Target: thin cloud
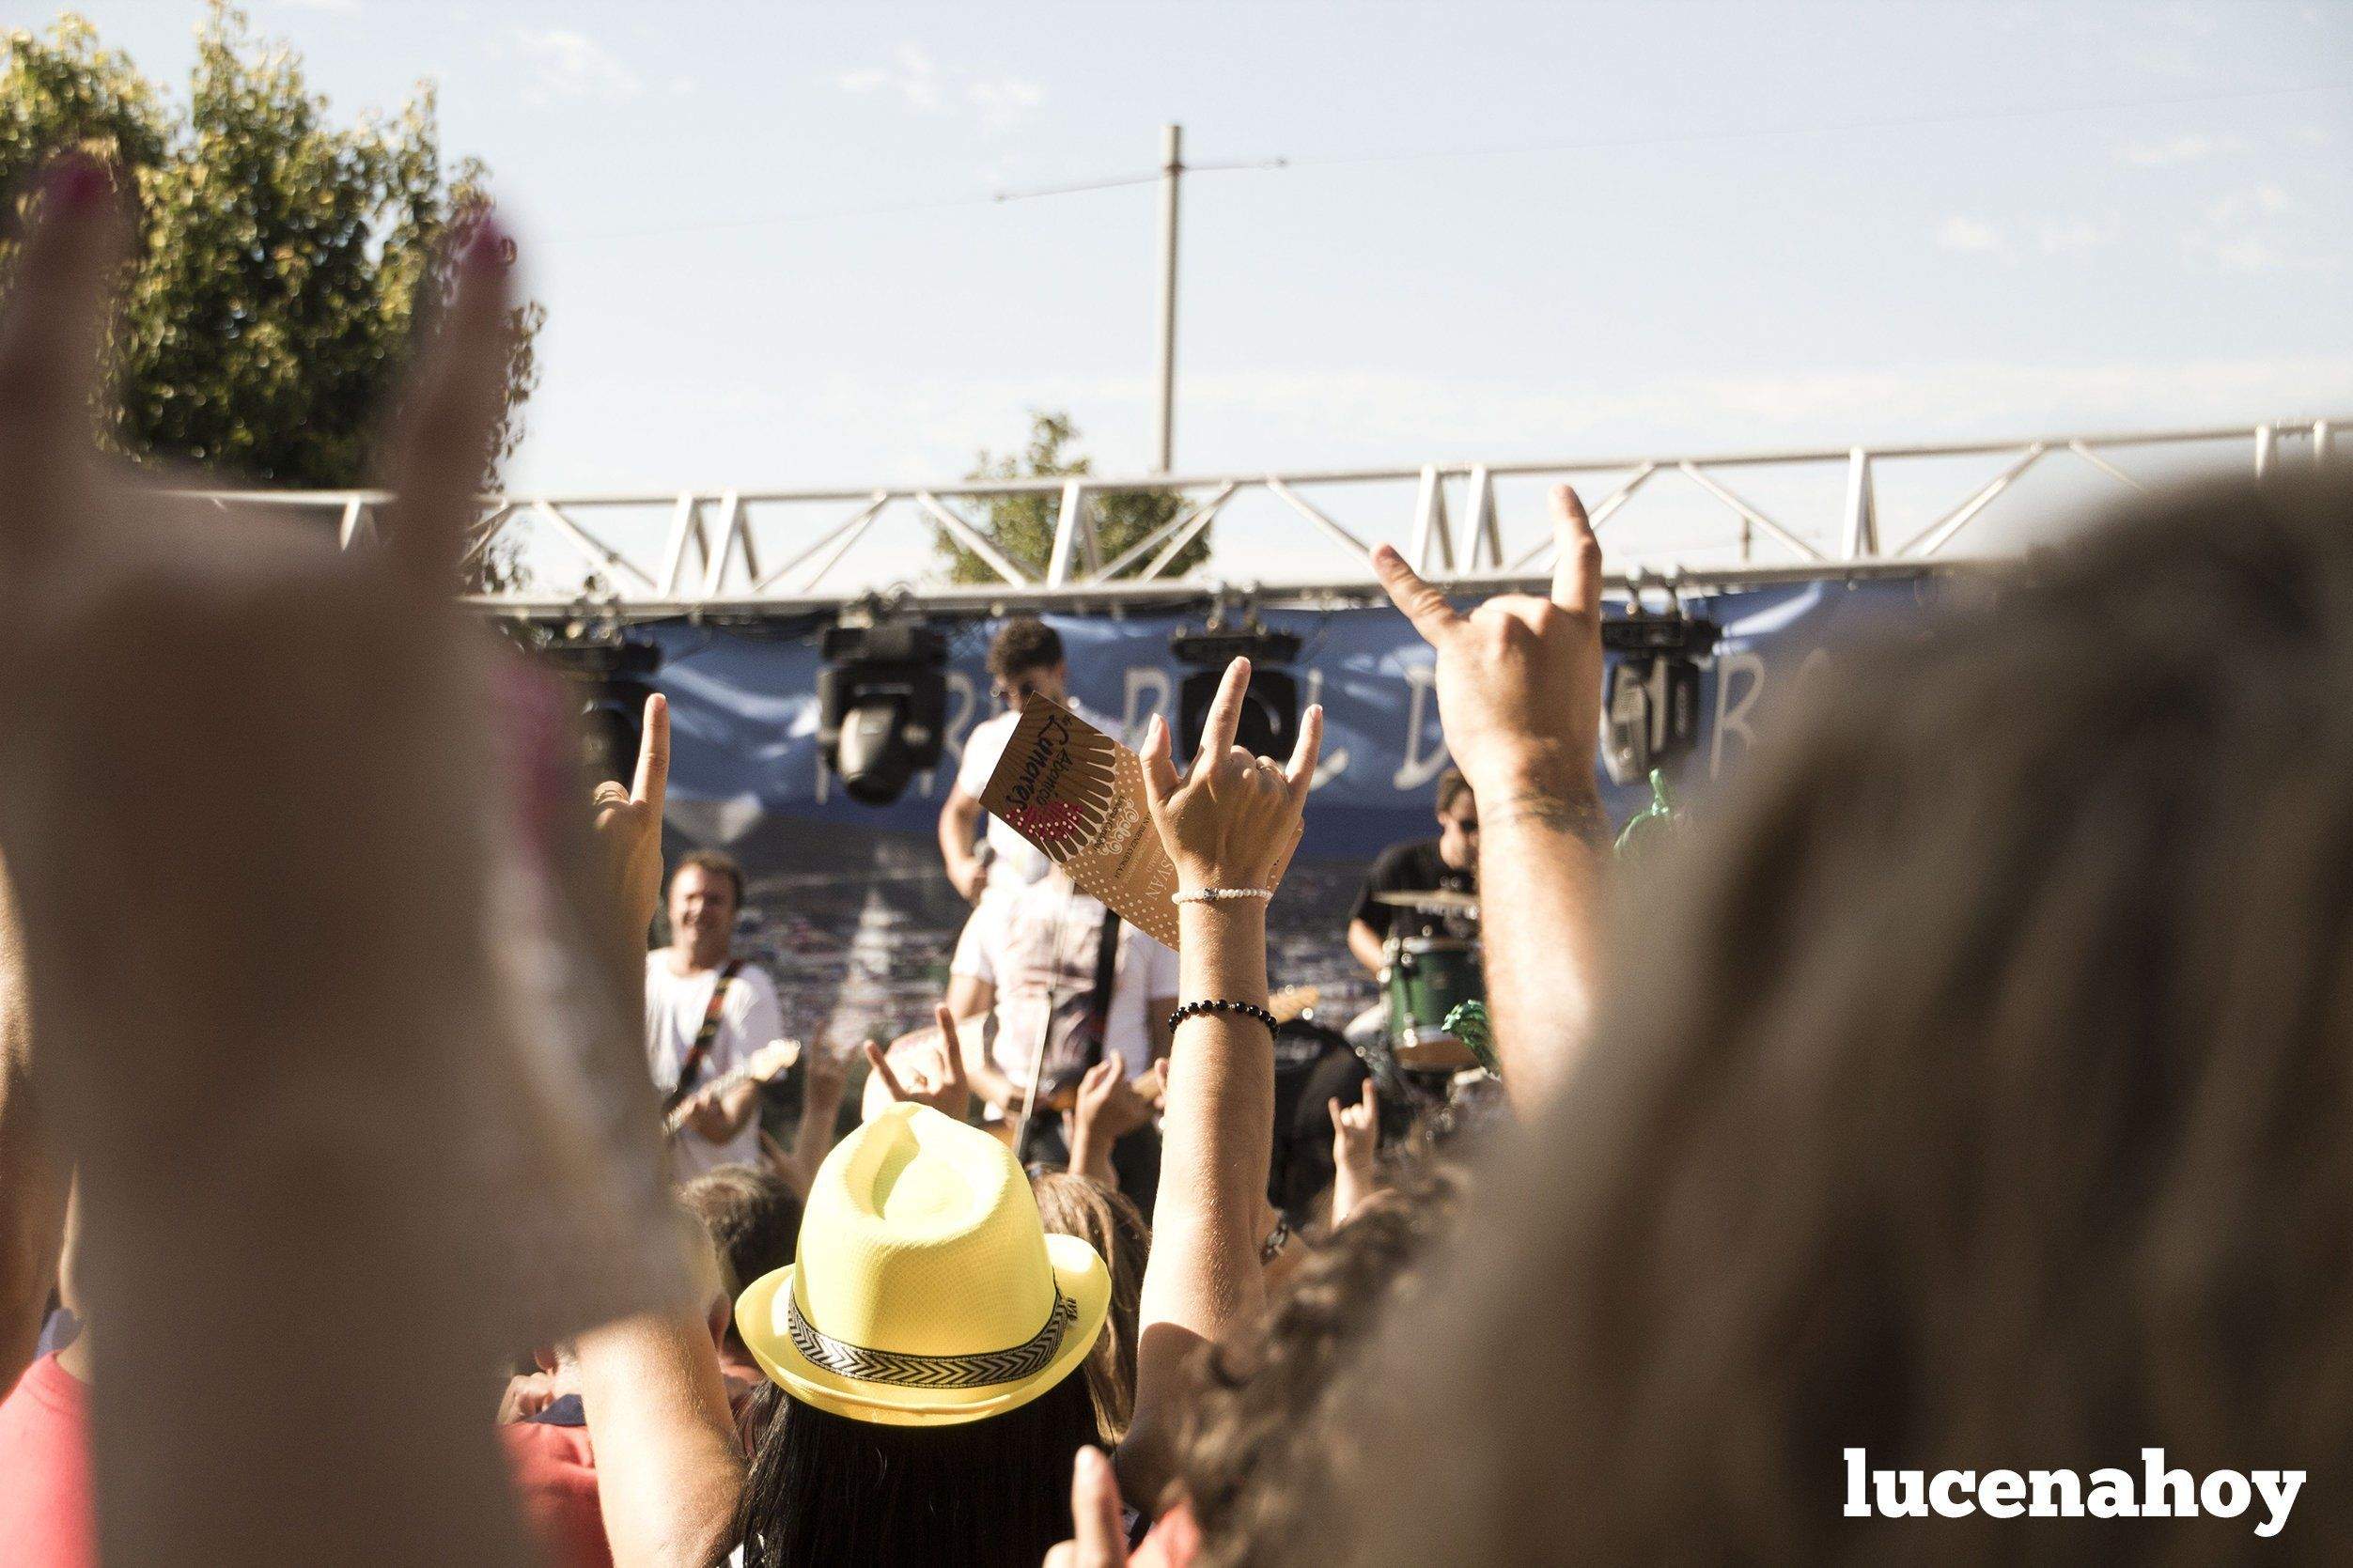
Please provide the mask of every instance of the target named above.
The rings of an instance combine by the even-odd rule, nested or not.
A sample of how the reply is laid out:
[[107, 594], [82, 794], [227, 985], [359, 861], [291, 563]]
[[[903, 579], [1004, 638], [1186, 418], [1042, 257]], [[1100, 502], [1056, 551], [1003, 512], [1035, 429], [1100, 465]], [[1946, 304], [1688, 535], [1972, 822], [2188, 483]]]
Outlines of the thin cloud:
[[941, 69], [926, 53], [913, 44], [903, 44], [896, 53], [896, 63], [890, 67], [869, 67], [841, 73], [836, 82], [843, 91], [858, 95], [883, 93], [897, 97], [908, 109], [927, 115], [943, 113], [948, 106], [943, 92]]
[[2287, 192], [2276, 184], [2266, 182], [2247, 189], [2227, 194], [2209, 206], [2206, 215], [2210, 223], [2226, 226], [2242, 225], [2257, 219], [2272, 217], [2289, 210], [2294, 204]]
[[611, 103], [631, 101], [644, 95], [645, 84], [633, 70], [594, 39], [575, 30], [562, 28], [534, 29], [518, 26], [509, 29], [509, 41], [533, 69], [533, 80], [523, 92], [524, 101], [539, 106], [560, 101], [589, 101]]
[[1945, 219], [1935, 230], [1935, 242], [1941, 248], [1967, 253], [1989, 254], [2002, 252], [2005, 247], [2002, 236], [1995, 226], [1986, 222], [1963, 215], [1953, 215]]
[[835, 77], [838, 88], [852, 95], [895, 98], [910, 112], [931, 116], [946, 116], [963, 110], [972, 113], [985, 132], [1005, 131], [1036, 112], [1045, 102], [1045, 88], [1034, 82], [1013, 77], [987, 78], [942, 66], [915, 44], [901, 44], [889, 66], [870, 66], [842, 72]]
[[966, 100], [977, 110], [983, 128], [994, 131], [1007, 129], [1036, 110], [1044, 102], [1044, 90], [1036, 84], [1017, 79], [1006, 78], [991, 81], [975, 81], [968, 85], [965, 91]]
[[2167, 138], [2126, 143], [2118, 150], [2118, 157], [2126, 163], [2140, 167], [2162, 167], [2199, 162], [2222, 154], [2241, 150], [2245, 144], [2239, 138], [2212, 136], [2202, 133], [2184, 133]]
[[2284, 235], [2282, 220], [2296, 210], [2298, 204], [2285, 189], [2267, 181], [2221, 195], [2205, 210], [2205, 224], [2184, 235], [2184, 250], [2191, 258], [2228, 272], [2257, 273], [2291, 269], [2306, 270], [2323, 265], [2319, 260], [2299, 255]]
[[2087, 219], [2044, 225], [2038, 234], [2038, 246], [2045, 255], [2080, 255], [2101, 248], [2113, 241], [2117, 236], [2117, 225], [2111, 221], [2103, 223]]

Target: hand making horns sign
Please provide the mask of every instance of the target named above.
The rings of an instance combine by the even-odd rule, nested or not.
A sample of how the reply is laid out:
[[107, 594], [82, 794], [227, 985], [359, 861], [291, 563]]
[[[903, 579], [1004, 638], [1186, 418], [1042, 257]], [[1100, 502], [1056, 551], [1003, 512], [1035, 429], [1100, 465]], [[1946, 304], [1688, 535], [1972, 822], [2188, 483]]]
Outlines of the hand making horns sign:
[[1442, 728], [1454, 759], [1481, 801], [1499, 803], [1530, 792], [1554, 796], [1590, 793], [1600, 711], [1603, 662], [1600, 636], [1601, 553], [1591, 521], [1575, 489], [1564, 484], [1551, 490], [1558, 552], [1549, 597], [1495, 595], [1463, 615], [1385, 543], [1374, 551], [1373, 565], [1390, 598], [1438, 653], [1436, 688]]
[[1180, 778], [1173, 764], [1171, 737], [1165, 721], [1156, 714], [1141, 754], [1147, 800], [1154, 824], [1176, 869], [1180, 887], [1272, 889], [1272, 878], [1292, 847], [1318, 756], [1323, 717], [1321, 705], [1311, 706], [1303, 716], [1297, 743], [1287, 767], [1250, 753], [1234, 742], [1252, 666], [1239, 656], [1229, 664], [1206, 720], [1199, 747], [1188, 772]]

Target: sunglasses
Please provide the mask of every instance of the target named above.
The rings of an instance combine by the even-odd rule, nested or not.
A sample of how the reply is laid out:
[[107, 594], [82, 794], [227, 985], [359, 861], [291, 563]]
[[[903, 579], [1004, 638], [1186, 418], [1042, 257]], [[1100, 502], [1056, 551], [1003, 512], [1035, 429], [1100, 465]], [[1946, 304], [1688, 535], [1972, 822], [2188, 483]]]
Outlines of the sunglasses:
[[1025, 702], [1038, 691], [1037, 684], [1032, 680], [1024, 679], [1016, 682], [1009, 687], [1001, 681], [992, 683], [991, 691], [996, 700], [1008, 706], [1018, 701]]

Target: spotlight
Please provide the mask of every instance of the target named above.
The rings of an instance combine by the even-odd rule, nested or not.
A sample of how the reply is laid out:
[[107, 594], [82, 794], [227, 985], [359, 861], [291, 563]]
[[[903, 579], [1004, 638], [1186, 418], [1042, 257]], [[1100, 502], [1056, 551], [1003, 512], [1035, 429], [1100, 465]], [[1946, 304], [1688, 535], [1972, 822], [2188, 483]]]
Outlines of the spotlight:
[[1237, 730], [1235, 743], [1256, 754], [1287, 758], [1297, 740], [1300, 706], [1297, 681], [1285, 667], [1298, 656], [1302, 641], [1294, 634], [1268, 630], [1254, 620], [1239, 629], [1227, 629], [1214, 622], [1199, 631], [1180, 630], [1171, 636], [1171, 651], [1177, 662], [1195, 672], [1183, 677], [1178, 695], [1178, 735], [1189, 755], [1197, 749], [1208, 711], [1228, 663], [1238, 655], [1251, 659], [1253, 671]]
[[581, 762], [585, 771], [597, 781], [631, 778], [641, 739], [644, 706], [654, 690], [650, 680], [661, 665], [661, 650], [654, 644], [628, 639], [614, 627], [587, 628], [576, 624], [540, 644], [538, 650], [576, 691]]
[[1667, 614], [1643, 611], [1638, 604], [1626, 618], [1603, 622], [1603, 647], [1621, 656], [1609, 675], [1602, 717], [1601, 745], [1605, 768], [1613, 782], [1622, 785], [1642, 782], [1653, 768], [1688, 752], [1697, 739], [1701, 659], [1713, 652], [1722, 631], [1715, 623], [1685, 616], [1679, 605]]
[[946, 640], [941, 632], [914, 623], [895, 622], [867, 627], [835, 627], [826, 629], [820, 647], [827, 665], [818, 677], [820, 750], [850, 797], [866, 805], [887, 805], [898, 799], [916, 771], [937, 766], [943, 754], [946, 707]]

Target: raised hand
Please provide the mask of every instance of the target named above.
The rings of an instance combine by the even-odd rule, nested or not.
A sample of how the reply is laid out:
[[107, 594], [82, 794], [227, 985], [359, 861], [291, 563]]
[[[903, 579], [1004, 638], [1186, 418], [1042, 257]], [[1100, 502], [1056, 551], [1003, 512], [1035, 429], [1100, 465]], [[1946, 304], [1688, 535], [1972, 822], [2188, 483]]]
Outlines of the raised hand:
[[935, 1007], [935, 1021], [941, 1032], [941, 1041], [925, 1047], [896, 1067], [880, 1045], [870, 1041], [864, 1048], [873, 1075], [880, 1079], [891, 1101], [925, 1104], [957, 1120], [963, 1120], [970, 1107], [971, 1092], [953, 1016], [944, 1005]]
[[1347, 1106], [1336, 1094], [1327, 1104], [1333, 1130], [1332, 1151], [1335, 1168], [1351, 1170], [1369, 1178], [1374, 1168], [1379, 1136], [1379, 1114], [1378, 1093], [1374, 1079], [1368, 1076], [1362, 1085], [1360, 1102]]
[[1369, 1075], [1363, 1083], [1359, 1103], [1348, 1106], [1336, 1095], [1327, 1103], [1333, 1129], [1332, 1152], [1335, 1171], [1330, 1222], [1336, 1229], [1375, 1190], [1379, 1127], [1378, 1089]]
[[1558, 485], [1551, 492], [1559, 545], [1550, 598], [1504, 594], [1487, 598], [1466, 617], [1385, 543], [1375, 551], [1373, 566], [1390, 598], [1437, 652], [1436, 687], [1442, 726], [1451, 754], [1480, 801], [1482, 818], [1523, 800], [1576, 810], [1597, 831], [1599, 815], [1583, 805], [1596, 795], [1594, 773], [1604, 666], [1600, 638], [1601, 551], [1582, 502], [1571, 486]]
[[631, 785], [606, 780], [594, 790], [593, 838], [607, 885], [629, 932], [642, 939], [659, 907], [662, 874], [662, 833], [670, 755], [670, 725], [666, 699], [659, 693], [648, 696], [644, 711], [640, 752]]
[[730, 1140], [738, 1129], [728, 1113], [720, 1095], [705, 1090], [691, 1096], [683, 1109], [681, 1127], [712, 1143], [724, 1143]]
[[846, 1052], [829, 1048], [820, 1041], [812, 1044], [803, 1056], [803, 1096], [804, 1105], [818, 1104], [837, 1107], [846, 1090], [849, 1063]]
[[1073, 1114], [1076, 1122], [1108, 1142], [1137, 1129], [1149, 1119], [1150, 1108], [1126, 1077], [1124, 1063], [1115, 1057], [1109, 1057], [1088, 1068], [1077, 1088]]
[[1479, 874], [1489, 1011], [1507, 1091], [1517, 1106], [1535, 1104], [1563, 1081], [1591, 1029], [1600, 965], [1600, 888], [1606, 859], [1607, 826], [1595, 776], [1602, 677], [1599, 547], [1581, 500], [1566, 484], [1552, 490], [1559, 551], [1549, 598], [1515, 595], [1492, 597], [1464, 617], [1386, 545], [1375, 552], [1374, 565], [1393, 601], [1437, 651], [1437, 692], [1448, 747], [1476, 796], [1480, 819]]
[[[124, 918], [176, 925], [175, 949], [146, 948], [200, 1010], [208, 993], [249, 985], [244, 964], [211, 961], [231, 938], [274, 951], [284, 970], [360, 983], [338, 946], [358, 930], [407, 953], [479, 940], [473, 916], [494, 779], [486, 739], [483, 644], [463, 635], [451, 591], [507, 362], [506, 287], [494, 224], [458, 264], [460, 285], [389, 441], [386, 547], [347, 552], [283, 520], [187, 503], [98, 458], [89, 424], [112, 264], [125, 247], [125, 225], [104, 169], [81, 157], [52, 165], [0, 327], [0, 840], [24, 905], [34, 986], [81, 1011], [110, 1005], [57, 959], [141, 942]], [[145, 1047], [126, 1032], [95, 1032], [106, 1051], [78, 1052], [61, 1069], [141, 1070]], [[150, 1065], [235, 1094], [233, 1056]], [[455, 972], [446, 1003], [465, 994]]]
[[[623, 1213], [616, 1188], [555, 1174], [600, 1162], [543, 1063], [526, 1055], [491, 962], [491, 892], [517, 804], [489, 742], [488, 640], [468, 632], [452, 590], [504, 388], [509, 344], [503, 239], [491, 224], [458, 262], [458, 285], [387, 445], [385, 546], [349, 551], [288, 519], [186, 501], [97, 458], [90, 427], [101, 342], [127, 230], [105, 170], [75, 157], [52, 165], [0, 307], [0, 844], [24, 920], [32, 1002], [42, 1026], [41, 1104], [87, 1199], [88, 1300], [96, 1322], [91, 1452], [101, 1540], [121, 1561], [513, 1560], [525, 1550], [502, 1483], [481, 1461], [483, 1394], [468, 1374], [491, 1346], [586, 1309], [521, 1300], [574, 1261], [553, 1248], [561, 1215]], [[577, 1299], [629, 1311], [652, 1282], [624, 1280], [645, 1251], [616, 1227], [591, 1226], [612, 1255], [578, 1261]], [[326, 1324], [398, 1374], [339, 1384], [320, 1377]], [[321, 1107], [366, 1105], [356, 1136], [319, 1141]], [[92, 984], [92, 955], [136, 955]]]
[[1124, 1062], [1113, 1055], [1087, 1068], [1076, 1089], [1072, 1109], [1065, 1115], [1070, 1171], [1115, 1186], [1117, 1181], [1111, 1152], [1119, 1139], [1144, 1126], [1150, 1118], [1151, 1107], [1127, 1079]]
[[1180, 778], [1173, 765], [1171, 737], [1165, 721], [1156, 714], [1141, 753], [1147, 801], [1155, 828], [1176, 867], [1180, 888], [1272, 888], [1274, 873], [1293, 846], [1319, 750], [1323, 717], [1320, 704], [1306, 709], [1293, 754], [1286, 766], [1252, 754], [1234, 743], [1250, 673], [1249, 660], [1238, 657], [1229, 664], [1206, 720], [1200, 746], [1189, 771]]

